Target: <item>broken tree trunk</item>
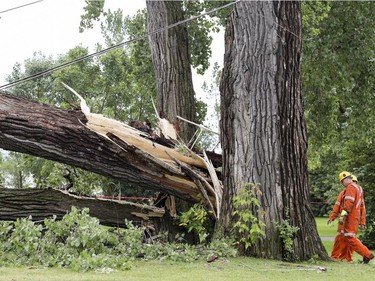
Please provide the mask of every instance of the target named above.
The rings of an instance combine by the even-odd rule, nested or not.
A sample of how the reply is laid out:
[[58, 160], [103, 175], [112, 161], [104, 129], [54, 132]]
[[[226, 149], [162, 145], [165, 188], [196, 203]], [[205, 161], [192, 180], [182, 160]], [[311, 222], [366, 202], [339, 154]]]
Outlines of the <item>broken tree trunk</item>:
[[[201, 189], [196, 183], [196, 178], [202, 178], [206, 183], [213, 184], [206, 166], [206, 162], [192, 153], [186, 155], [179, 153], [171, 148], [157, 144], [154, 140], [142, 137], [142, 133], [118, 121], [96, 114], [86, 112], [86, 117], [81, 111], [61, 109], [37, 102], [14, 96], [5, 92], [0, 92], [0, 147], [4, 149], [33, 155], [75, 166], [83, 169], [149, 189], [164, 192], [190, 202], [198, 202]], [[209, 187], [206, 191], [210, 204], [206, 204], [214, 213], [218, 205], [216, 201], [217, 196], [213, 193], [213, 189]], [[190, 178], [173, 159], [190, 166], [191, 173], [195, 173], [200, 177]]]
[[146, 222], [159, 225], [158, 221], [165, 213], [164, 209], [152, 206], [124, 201], [102, 199], [78, 196], [63, 191], [51, 189], [6, 189], [2, 188], [0, 191], [0, 220], [14, 220], [21, 218], [32, 216], [32, 220], [39, 221], [55, 216], [59, 220], [70, 211], [73, 206], [79, 209], [89, 208], [91, 216], [98, 218], [101, 224], [109, 226], [125, 227], [125, 219], [135, 222]]

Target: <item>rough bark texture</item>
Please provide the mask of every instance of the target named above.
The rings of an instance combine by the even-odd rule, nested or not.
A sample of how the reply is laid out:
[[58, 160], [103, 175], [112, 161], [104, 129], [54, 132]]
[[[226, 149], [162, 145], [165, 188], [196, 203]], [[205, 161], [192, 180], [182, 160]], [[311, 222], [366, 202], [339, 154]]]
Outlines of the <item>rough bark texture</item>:
[[[158, 101], [159, 110], [167, 114], [167, 118], [172, 122], [176, 122], [176, 115], [195, 122], [195, 93], [193, 87], [187, 29], [185, 25], [180, 25], [161, 31], [163, 32], [153, 33], [185, 19], [182, 9], [182, 1], [146, 1], [148, 16], [148, 31], [151, 33], [150, 38], [150, 44], [157, 85]], [[194, 133], [195, 129], [192, 125], [181, 122], [179, 126], [181, 130], [180, 134], [185, 142], [190, 140]]]
[[[90, 130], [85, 126], [85, 116], [79, 111], [64, 110], [4, 93], [0, 91], [0, 147], [4, 149], [33, 155], [60, 162], [74, 166], [106, 176], [128, 182], [147, 189], [152, 189], [174, 195], [184, 200], [197, 202], [200, 192], [193, 179], [182, 173], [178, 167], [170, 165], [153, 157], [134, 146], [128, 145], [111, 134], [104, 136]], [[199, 167], [196, 171], [208, 175], [206, 170]], [[144, 141], [152, 145], [153, 141], [145, 138]], [[159, 146], [159, 151], [163, 151], [163, 146]], [[214, 201], [214, 195], [210, 194], [210, 198]]]
[[70, 211], [73, 206], [79, 209], [89, 208], [91, 216], [98, 218], [101, 224], [109, 226], [125, 227], [125, 218], [139, 224], [147, 222], [151, 224], [154, 220], [158, 221], [164, 214], [164, 209], [130, 202], [91, 198], [73, 195], [62, 191], [50, 189], [0, 189], [0, 220], [14, 220], [21, 218], [32, 216], [32, 220], [36, 221], [40, 221], [46, 218], [50, 218], [55, 215], [58, 220]]
[[[229, 20], [226, 31], [225, 61], [221, 86], [221, 120], [223, 156], [223, 183], [226, 188], [223, 195], [222, 214], [219, 229], [224, 232], [231, 228], [233, 207], [231, 203], [238, 190], [247, 183], [254, 183], [259, 185], [262, 194], [259, 198], [262, 208], [257, 217], [266, 224], [265, 230], [266, 236], [252, 247], [251, 253], [262, 258], [307, 260], [317, 254], [322, 257], [327, 256], [317, 232], [314, 218], [309, 203], [309, 194], [306, 151], [307, 143], [301, 92], [301, 11], [300, 2], [286, 1], [267, 2], [263, 1], [245, 1], [237, 3]], [[283, 247], [283, 242], [275, 224], [290, 219], [290, 225], [300, 227], [299, 231], [293, 238], [293, 253], [286, 253]]]

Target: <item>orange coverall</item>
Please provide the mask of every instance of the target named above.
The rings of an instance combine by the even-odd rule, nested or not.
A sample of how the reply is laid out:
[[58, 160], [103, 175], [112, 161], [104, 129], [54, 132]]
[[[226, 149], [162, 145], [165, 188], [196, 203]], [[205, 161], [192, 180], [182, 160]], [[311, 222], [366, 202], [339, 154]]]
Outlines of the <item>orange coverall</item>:
[[[334, 245], [332, 250], [331, 257], [337, 260], [342, 260], [346, 259], [348, 262], [352, 262], [353, 249], [348, 246], [345, 240], [344, 231], [344, 225], [338, 223], [337, 235], [335, 239]], [[329, 218], [330, 221], [334, 221], [340, 214], [343, 208], [344, 202], [343, 198], [346, 190], [342, 190], [338, 196], [333, 209], [332, 213]], [[360, 225], [366, 226], [366, 210], [364, 202], [364, 194], [362, 188], [362, 194], [360, 214]]]
[[[337, 235], [335, 238], [334, 245], [332, 250], [331, 257], [337, 260], [340, 260], [347, 259], [348, 263], [352, 261], [352, 255], [353, 251], [348, 247], [347, 248], [347, 243], [345, 242], [344, 229], [344, 225], [340, 224], [338, 224]], [[340, 214], [342, 210], [344, 201], [343, 198], [346, 190], [342, 190], [344, 191], [341, 191], [337, 198], [337, 200], [334, 205], [332, 213], [329, 218], [330, 221], [334, 221]]]
[[[372, 254], [369, 250], [356, 236], [358, 232], [358, 226], [360, 222], [361, 217], [361, 208], [365, 212], [363, 192], [362, 188], [356, 183], [352, 182], [346, 186], [343, 196], [344, 196], [343, 208], [348, 214], [345, 219], [344, 224], [344, 234], [345, 240], [348, 245], [352, 251], [355, 251], [362, 256], [371, 260]], [[362, 215], [365, 219], [365, 216]]]

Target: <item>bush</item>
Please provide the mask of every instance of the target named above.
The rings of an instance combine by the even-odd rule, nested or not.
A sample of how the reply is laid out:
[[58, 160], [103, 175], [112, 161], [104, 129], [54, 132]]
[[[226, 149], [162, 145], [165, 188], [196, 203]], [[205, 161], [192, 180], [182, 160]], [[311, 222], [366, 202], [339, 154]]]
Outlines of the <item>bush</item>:
[[147, 260], [154, 259], [180, 261], [191, 261], [205, 258], [212, 253], [223, 257], [236, 255], [235, 251], [227, 241], [212, 243], [208, 246], [200, 245], [196, 246], [180, 243], [174, 243], [168, 244], [161, 241], [156, 241], [152, 244], [142, 243], [142, 236], [145, 230], [144, 228], [135, 226], [130, 222], [126, 222], [128, 228], [122, 229], [107, 227], [100, 225], [98, 219], [89, 216], [89, 209], [79, 210], [73, 207], [71, 212], [64, 216], [62, 220], [57, 221], [56, 217], [49, 219], [45, 219], [43, 224], [36, 224], [29, 218], [19, 219], [15, 222], [0, 222], [0, 251], [4, 254], [0, 255], [0, 265], [15, 264], [22, 264], [28, 266], [64, 267], [82, 271], [91, 270], [97, 270], [130, 269], [134, 259], [141, 258]]
[[362, 242], [364, 244], [370, 249], [375, 249], [375, 220], [373, 217], [372, 219], [367, 221], [366, 229], [365, 231], [359, 238]]
[[244, 187], [240, 189], [238, 195], [233, 198], [233, 204], [234, 208], [233, 217], [234, 221], [233, 230], [233, 236], [239, 241], [240, 247], [244, 249], [245, 251], [251, 246], [259, 239], [265, 236], [263, 228], [265, 226], [264, 222], [258, 220], [257, 213], [260, 207], [260, 202], [257, 198], [257, 192], [260, 190], [257, 186], [251, 183], [247, 183]]
[[51, 219], [45, 219], [43, 225], [32, 222], [30, 218], [19, 219], [14, 224], [7, 222], [2, 222], [0, 229], [4, 230], [1, 237], [0, 246], [4, 254], [0, 257], [0, 262], [4, 264], [11, 263], [20, 263], [26, 265], [35, 265], [67, 267], [83, 270], [95, 269], [99, 267], [106, 266], [117, 268], [129, 268], [129, 264], [130, 258], [118, 251], [118, 245], [122, 244], [119, 238], [120, 236], [110, 232], [108, 229], [100, 225], [98, 219], [88, 216], [88, 208], [80, 211], [72, 207], [72, 211], [68, 214], [60, 221], [56, 221], [55, 217]]

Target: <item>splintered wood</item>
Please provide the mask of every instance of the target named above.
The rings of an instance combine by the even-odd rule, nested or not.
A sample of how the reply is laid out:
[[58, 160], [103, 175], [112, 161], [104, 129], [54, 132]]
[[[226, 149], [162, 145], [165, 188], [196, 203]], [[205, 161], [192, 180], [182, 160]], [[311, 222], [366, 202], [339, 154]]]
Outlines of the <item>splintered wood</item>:
[[[63, 83], [63, 85], [77, 96], [80, 100], [81, 109], [85, 116], [87, 121], [84, 125], [91, 130], [109, 139], [122, 149], [126, 150], [126, 147], [132, 147], [140, 152], [143, 158], [150, 160], [157, 165], [172, 173], [172, 175], [166, 173], [164, 177], [169, 178], [173, 177], [179, 181], [183, 181], [185, 185], [198, 189], [203, 196], [205, 205], [210, 211], [211, 216], [216, 219], [220, 216], [219, 209], [222, 196], [222, 186], [216, 174], [215, 169], [207, 157], [203, 158], [198, 155], [185, 146], [184, 154], [174, 149], [157, 143], [150, 138], [145, 137], [147, 134], [116, 120], [108, 118], [100, 114], [91, 113], [84, 99], [75, 91], [70, 87]], [[172, 125], [167, 120], [157, 116], [159, 121], [159, 128], [165, 137], [177, 142], [177, 134]], [[179, 177], [179, 174], [183, 174], [191, 178], [191, 182]]]

